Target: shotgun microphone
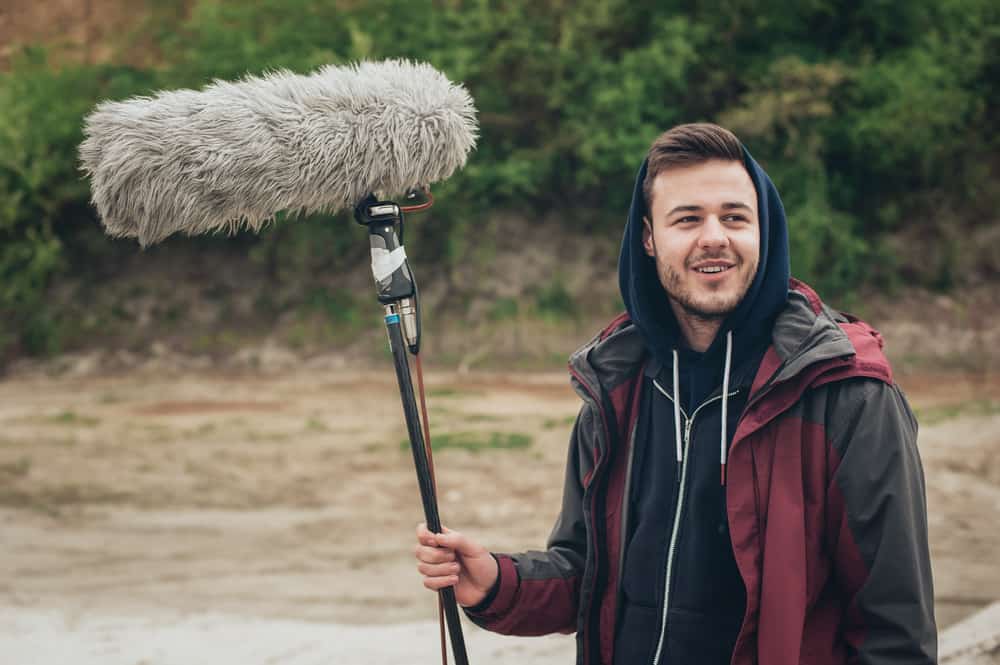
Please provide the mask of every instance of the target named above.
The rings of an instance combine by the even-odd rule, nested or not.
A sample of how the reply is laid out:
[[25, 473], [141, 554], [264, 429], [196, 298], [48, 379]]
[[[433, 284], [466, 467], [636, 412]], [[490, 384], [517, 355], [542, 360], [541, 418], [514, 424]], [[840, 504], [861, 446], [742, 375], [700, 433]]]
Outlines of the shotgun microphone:
[[388, 198], [445, 179], [464, 164], [477, 139], [475, 109], [469, 93], [429, 65], [400, 59], [340, 66], [327, 65], [307, 76], [281, 70], [232, 82], [217, 80], [200, 90], [164, 91], [119, 102], [102, 102], [84, 121], [84, 140], [80, 147], [81, 169], [91, 178], [92, 200], [109, 235], [136, 238], [142, 246], [153, 244], [177, 232], [193, 235], [216, 231], [258, 230], [281, 211], [331, 213], [352, 208], [374, 191]]

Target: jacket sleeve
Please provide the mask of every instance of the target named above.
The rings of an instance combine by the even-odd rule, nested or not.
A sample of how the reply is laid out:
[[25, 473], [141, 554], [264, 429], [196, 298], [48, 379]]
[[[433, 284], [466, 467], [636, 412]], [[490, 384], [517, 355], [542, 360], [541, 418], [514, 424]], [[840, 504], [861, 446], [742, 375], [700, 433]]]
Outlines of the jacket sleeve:
[[499, 563], [500, 575], [491, 600], [483, 607], [467, 608], [466, 613], [474, 623], [491, 631], [505, 634], [531, 636], [557, 632], [571, 633], [576, 630], [580, 584], [587, 556], [587, 537], [583, 509], [584, 488], [593, 467], [594, 436], [600, 427], [599, 418], [590, 406], [585, 405], [577, 417], [570, 440], [561, 509], [547, 543], [546, 551], [531, 551], [514, 554], [494, 554]]
[[859, 380], [847, 383], [827, 421], [834, 455], [838, 458], [828, 492], [828, 507], [832, 513], [830, 540], [833, 544], [836, 575], [845, 599], [845, 637], [852, 650], [851, 662], [866, 665], [917, 665], [937, 662], [937, 635], [933, 607], [933, 590], [928, 539], [924, 475], [916, 444], [917, 422], [898, 386], [873, 380]]

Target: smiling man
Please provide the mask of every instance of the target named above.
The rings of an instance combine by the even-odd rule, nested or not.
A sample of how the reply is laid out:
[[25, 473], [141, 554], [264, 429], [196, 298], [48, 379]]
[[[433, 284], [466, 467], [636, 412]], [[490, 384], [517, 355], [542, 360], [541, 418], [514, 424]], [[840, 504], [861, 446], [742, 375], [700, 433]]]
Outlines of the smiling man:
[[637, 178], [619, 262], [620, 287], [627, 311], [570, 358], [570, 374], [584, 402], [571, 437], [561, 512], [544, 551], [496, 555], [461, 533], [432, 534], [418, 526], [417, 565], [429, 589], [451, 586], [472, 620], [491, 631], [523, 635], [576, 631], [579, 665], [925, 664], [937, 662], [923, 473], [916, 447], [916, 423], [883, 354], [881, 335], [863, 322], [829, 309], [811, 288], [790, 276], [786, 220], [780, 199], [770, 179], [731, 132], [711, 124], [673, 127], [653, 143]]

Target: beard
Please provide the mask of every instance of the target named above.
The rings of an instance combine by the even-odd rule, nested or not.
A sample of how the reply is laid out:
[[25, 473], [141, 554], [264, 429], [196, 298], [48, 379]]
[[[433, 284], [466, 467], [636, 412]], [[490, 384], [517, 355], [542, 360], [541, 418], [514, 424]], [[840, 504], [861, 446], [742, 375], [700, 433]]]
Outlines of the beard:
[[757, 271], [756, 263], [748, 266], [740, 257], [701, 256], [685, 262], [685, 270], [696, 262], [712, 258], [725, 258], [734, 262], [733, 270], [738, 281], [735, 285], [716, 290], [694, 284], [676, 271], [672, 267], [662, 265], [657, 255], [655, 259], [660, 280], [668, 298], [678, 306], [692, 319], [707, 322], [721, 321], [737, 307], [747, 293]]

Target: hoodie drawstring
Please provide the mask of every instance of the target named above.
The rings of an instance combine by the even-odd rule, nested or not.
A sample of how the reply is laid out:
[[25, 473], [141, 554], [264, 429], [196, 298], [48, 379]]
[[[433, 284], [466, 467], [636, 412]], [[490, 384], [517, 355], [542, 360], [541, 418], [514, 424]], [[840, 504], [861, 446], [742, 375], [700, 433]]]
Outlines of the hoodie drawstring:
[[676, 453], [676, 472], [678, 484], [680, 482], [683, 458], [681, 434], [680, 400], [679, 385], [679, 360], [677, 351], [673, 348], [673, 401], [675, 431]]
[[730, 330], [727, 335], [725, 363], [723, 377], [721, 416], [720, 467], [721, 476], [720, 474], [721, 485], [725, 487], [726, 481], [726, 470], [728, 445], [728, 438], [727, 434], [729, 385], [731, 368], [732, 352], [732, 331]]
[[[732, 331], [728, 331], [726, 337], [726, 349], [721, 400], [720, 475], [721, 485], [726, 486], [726, 470], [728, 446], [728, 409], [729, 391], [732, 357], [733, 336]], [[683, 458], [683, 443], [681, 433], [681, 422], [679, 372], [679, 360], [677, 351], [673, 348], [673, 400], [675, 433], [677, 477], [680, 481]]]

